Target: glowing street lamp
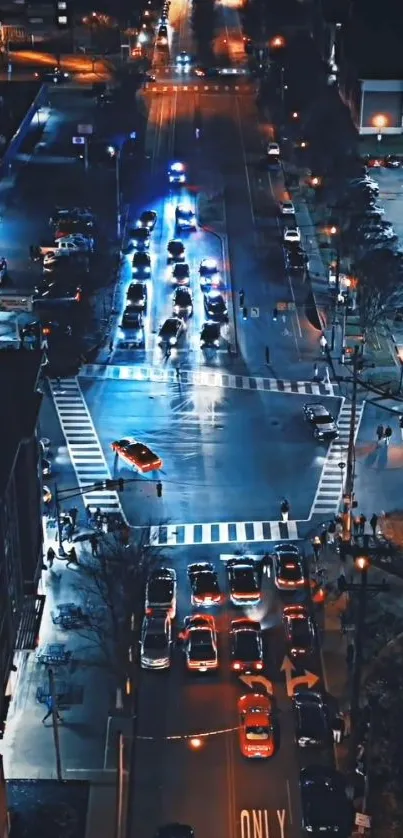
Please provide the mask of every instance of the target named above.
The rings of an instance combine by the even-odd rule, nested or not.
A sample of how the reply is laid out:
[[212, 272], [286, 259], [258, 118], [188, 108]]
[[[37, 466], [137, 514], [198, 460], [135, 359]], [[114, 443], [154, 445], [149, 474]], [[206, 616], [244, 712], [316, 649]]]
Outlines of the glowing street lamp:
[[374, 116], [372, 120], [372, 124], [378, 129], [377, 138], [378, 143], [380, 143], [382, 139], [382, 130], [386, 128], [388, 124], [388, 119], [386, 115], [382, 113], [379, 113]]
[[270, 43], [270, 47], [277, 49], [284, 47], [286, 42], [282, 35], [278, 35], [271, 39]]

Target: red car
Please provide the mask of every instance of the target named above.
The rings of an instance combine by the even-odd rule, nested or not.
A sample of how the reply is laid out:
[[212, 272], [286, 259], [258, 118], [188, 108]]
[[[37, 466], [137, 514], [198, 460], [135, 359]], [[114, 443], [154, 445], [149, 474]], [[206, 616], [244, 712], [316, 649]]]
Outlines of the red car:
[[248, 758], [270, 758], [275, 753], [275, 738], [272, 714], [272, 702], [267, 696], [259, 693], [250, 693], [241, 697], [238, 702], [240, 747], [242, 755]]
[[146, 473], [152, 471], [161, 469], [163, 464], [161, 458], [156, 454], [147, 446], [133, 438], [125, 438], [113, 442], [111, 445], [113, 451], [127, 463], [140, 473]]

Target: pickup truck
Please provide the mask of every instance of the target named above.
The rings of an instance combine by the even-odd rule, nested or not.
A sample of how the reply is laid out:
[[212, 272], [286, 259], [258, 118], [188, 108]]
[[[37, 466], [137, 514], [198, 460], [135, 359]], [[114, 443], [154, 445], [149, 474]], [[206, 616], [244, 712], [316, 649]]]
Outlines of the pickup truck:
[[73, 236], [66, 236], [50, 243], [41, 243], [38, 248], [39, 255], [43, 256], [46, 254], [59, 252], [67, 255], [76, 252], [87, 253], [92, 251], [93, 247], [92, 240], [82, 236], [77, 235]]

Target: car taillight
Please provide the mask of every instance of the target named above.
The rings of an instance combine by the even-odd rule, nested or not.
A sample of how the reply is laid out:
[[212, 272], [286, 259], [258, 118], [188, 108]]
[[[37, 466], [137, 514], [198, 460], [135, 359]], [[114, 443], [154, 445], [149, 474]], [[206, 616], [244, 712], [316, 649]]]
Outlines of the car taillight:
[[75, 296], [75, 299], [78, 303], [81, 299], [81, 294], [78, 290]]
[[148, 606], [145, 610], [145, 614], [148, 616], [152, 615], [153, 611], [153, 609], [149, 607]]

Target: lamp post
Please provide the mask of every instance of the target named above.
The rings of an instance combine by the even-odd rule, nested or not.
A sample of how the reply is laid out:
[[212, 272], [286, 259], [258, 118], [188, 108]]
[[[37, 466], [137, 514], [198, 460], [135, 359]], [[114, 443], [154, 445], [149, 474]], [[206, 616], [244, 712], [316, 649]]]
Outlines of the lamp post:
[[121, 234], [121, 206], [120, 183], [120, 161], [121, 151], [124, 143], [124, 139], [121, 143], [116, 143], [107, 147], [107, 151], [109, 152], [110, 156], [115, 158], [115, 183], [116, 205], [116, 228], [117, 238], [119, 241]]
[[354, 564], [356, 569], [360, 574], [360, 584], [350, 583], [345, 588], [350, 592], [357, 592], [359, 597], [355, 639], [355, 652], [351, 694], [350, 716], [351, 720], [351, 732], [349, 746], [349, 763], [352, 774], [354, 774], [356, 762], [358, 741], [361, 679], [362, 674], [363, 642], [365, 626], [367, 591], [376, 592], [387, 591], [390, 587], [384, 581], [379, 584], [368, 584], [368, 571], [370, 567], [370, 558], [366, 555], [358, 555], [355, 559]]
[[377, 128], [377, 139], [378, 145], [381, 143], [383, 134], [382, 135], [382, 130], [387, 127], [388, 123], [388, 119], [386, 115], [382, 113], [374, 115], [372, 122], [373, 126]]

